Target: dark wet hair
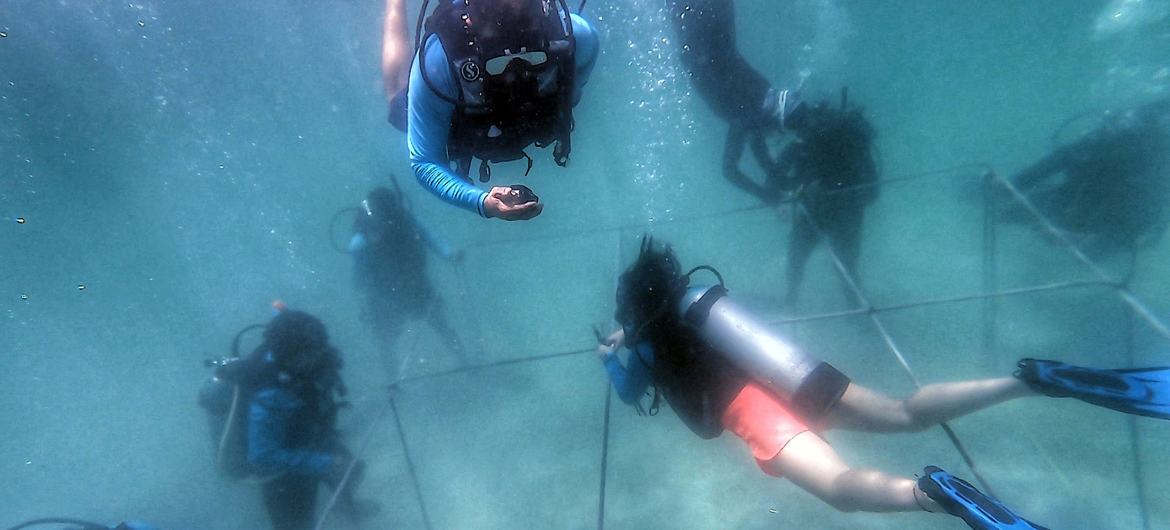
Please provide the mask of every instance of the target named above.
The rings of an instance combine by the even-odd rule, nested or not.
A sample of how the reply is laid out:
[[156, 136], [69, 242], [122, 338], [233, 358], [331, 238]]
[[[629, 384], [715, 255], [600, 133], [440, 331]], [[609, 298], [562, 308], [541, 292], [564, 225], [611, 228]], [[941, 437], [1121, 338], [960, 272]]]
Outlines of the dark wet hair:
[[480, 38], [480, 48], [486, 54], [493, 55], [501, 53], [505, 49], [510, 49], [516, 52], [522, 46], [534, 49], [544, 45], [549, 14], [556, 15], [558, 6], [556, 0], [471, 0], [468, 6], [468, 13], [471, 17], [474, 30]]
[[396, 192], [381, 186], [372, 189], [367, 195], [367, 205], [372, 215], [379, 219], [383, 219], [397, 216], [402, 207], [401, 198]]
[[335, 371], [341, 367], [340, 354], [330, 346], [328, 333], [320, 319], [303, 311], [283, 310], [269, 322], [264, 332], [265, 344], [272, 353], [277, 364], [283, 368], [301, 376], [314, 376], [323, 370]]
[[667, 244], [658, 249], [651, 237], [644, 235], [638, 258], [620, 277], [616, 297], [615, 319], [627, 330], [627, 342], [633, 344], [645, 339], [654, 341], [673, 328], [677, 318], [674, 310], [686, 289], [686, 278], [682, 275], [679, 263], [671, 247]]

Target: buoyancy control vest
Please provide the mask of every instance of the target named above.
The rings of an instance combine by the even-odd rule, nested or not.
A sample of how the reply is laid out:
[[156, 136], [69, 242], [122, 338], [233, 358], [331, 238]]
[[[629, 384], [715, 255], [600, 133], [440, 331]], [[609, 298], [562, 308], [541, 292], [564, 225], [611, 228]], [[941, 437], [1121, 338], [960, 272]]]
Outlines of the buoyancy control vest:
[[676, 414], [690, 430], [703, 439], [717, 438], [723, 431], [722, 415], [750, 378], [737, 367], [725, 361], [723, 356], [713, 351], [709, 344], [693, 336], [695, 330], [685, 329], [675, 330], [682, 335], [665, 347], [665, 351], [656, 351], [654, 360], [650, 367], [656, 389], [662, 393]]
[[[334, 393], [344, 394], [344, 388], [335, 372], [318, 377], [318, 383], [298, 381], [287, 374], [271, 359], [269, 343], [262, 343], [246, 356], [238, 354], [241, 338], [251, 330], [265, 328], [265, 324], [255, 324], [240, 330], [232, 341], [231, 356], [204, 362], [209, 367], [214, 368], [214, 374], [204, 382], [199, 392], [198, 402], [205, 411], [211, 437], [214, 461], [218, 471], [229, 478], [244, 479], [256, 474], [248, 462], [248, 424], [251, 404], [258, 391], [278, 386], [286, 388], [307, 404], [305, 422], [330, 431], [335, 424], [338, 408], [343, 405], [334, 400]], [[299, 433], [309, 433], [311, 429], [298, 425], [293, 430]]]
[[[469, 12], [471, 2], [487, 0], [440, 0], [439, 5], [425, 21], [425, 34], [416, 43], [420, 71], [429, 88], [437, 95], [455, 106], [448, 141], [448, 157], [457, 162], [461, 176], [468, 177], [472, 158], [480, 158], [479, 179], [485, 183], [490, 177], [490, 163], [527, 159], [529, 171], [533, 161], [524, 151], [530, 144], [542, 148], [555, 144], [552, 158], [559, 166], [566, 166], [571, 149], [571, 133], [574, 126], [571, 95], [575, 84], [575, 43], [569, 9], [564, 0], [530, 0], [531, 9], [539, 11], [540, 35], [522, 50], [529, 53], [540, 52], [545, 54], [544, 62], [536, 64], [517, 58], [509, 61], [505, 70], [492, 75], [486, 63], [491, 59], [510, 55], [518, 57], [521, 51], [504, 42], [508, 37], [486, 38]], [[459, 84], [455, 98], [440, 91], [427, 74], [425, 46], [432, 35], [439, 39], [446, 54], [452, 78]], [[425, 2], [418, 21], [421, 29], [426, 11]], [[498, 32], [509, 36], [514, 30]]]

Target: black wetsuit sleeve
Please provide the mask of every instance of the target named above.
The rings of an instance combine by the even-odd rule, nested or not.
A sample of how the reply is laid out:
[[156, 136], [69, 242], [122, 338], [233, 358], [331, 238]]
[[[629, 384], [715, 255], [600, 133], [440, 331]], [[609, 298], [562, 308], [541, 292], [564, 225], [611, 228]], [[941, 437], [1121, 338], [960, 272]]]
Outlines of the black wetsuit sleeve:
[[778, 200], [785, 190], [784, 183], [788, 168], [780, 163], [779, 158], [773, 157], [763, 134], [756, 132], [751, 134], [750, 145], [753, 154], [758, 164], [765, 171], [765, 178], [762, 186], [768, 200]]
[[1062, 148], [1051, 153], [1018, 173], [1010, 179], [1022, 191], [1026, 192], [1051, 175], [1060, 171], [1067, 165], [1070, 153], [1068, 148]]
[[724, 148], [723, 165], [723, 173], [725, 178], [739, 188], [764, 201], [768, 201], [770, 196], [767, 190], [761, 185], [753, 181], [739, 169], [739, 162], [748, 140], [748, 136], [751, 132], [733, 125], [729, 128]]
[[795, 141], [787, 144], [778, 158], [776, 163], [777, 169], [775, 174], [768, 175], [776, 180], [768, 185], [782, 191], [791, 191], [805, 183], [797, 181], [797, 177], [794, 172], [798, 162], [798, 158], [802, 155], [801, 144]]

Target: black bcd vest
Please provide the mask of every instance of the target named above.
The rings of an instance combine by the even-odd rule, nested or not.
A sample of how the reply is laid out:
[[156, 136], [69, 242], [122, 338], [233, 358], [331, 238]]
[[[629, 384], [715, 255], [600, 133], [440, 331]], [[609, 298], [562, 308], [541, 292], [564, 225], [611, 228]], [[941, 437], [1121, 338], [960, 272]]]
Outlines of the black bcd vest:
[[[566, 165], [570, 153], [573, 124], [571, 94], [575, 75], [575, 44], [566, 4], [557, 0], [532, 0], [550, 8], [544, 19], [545, 36], [543, 49], [530, 51], [545, 51], [548, 59], [545, 64], [532, 67], [532, 77], [514, 85], [488, 78], [484, 62], [492, 58], [484, 56], [468, 11], [469, 0], [443, 0], [425, 22], [426, 35], [420, 41], [420, 70], [429, 88], [441, 98], [455, 105], [448, 142], [448, 157], [457, 162], [461, 176], [468, 177], [472, 158], [480, 158], [480, 181], [487, 181], [490, 176], [490, 163], [527, 159], [529, 171], [533, 163], [524, 150], [531, 144], [542, 148], [555, 144], [553, 159], [559, 166]], [[453, 98], [439, 91], [427, 75], [425, 46], [432, 34], [438, 37], [447, 56], [451, 75], [459, 85], [458, 94]], [[558, 3], [566, 14], [562, 19], [557, 9]]]

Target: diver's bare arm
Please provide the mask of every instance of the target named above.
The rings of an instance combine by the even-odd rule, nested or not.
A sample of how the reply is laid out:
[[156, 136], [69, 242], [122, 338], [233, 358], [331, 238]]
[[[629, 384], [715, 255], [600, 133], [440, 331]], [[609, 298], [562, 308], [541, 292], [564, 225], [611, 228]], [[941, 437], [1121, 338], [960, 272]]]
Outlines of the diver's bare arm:
[[766, 202], [769, 196], [766, 190], [759, 184], [753, 181], [739, 169], [739, 162], [748, 140], [747, 136], [749, 133], [742, 128], [732, 124], [729, 129], [725, 144], [723, 163], [723, 173], [725, 178], [739, 188]]
[[1047, 178], [1051, 175], [1063, 170], [1067, 162], [1068, 155], [1065, 149], [1060, 149], [1048, 155], [1011, 177], [1010, 181], [1016, 185], [1023, 192], [1027, 192], [1041, 181]]
[[406, 87], [409, 79], [410, 49], [408, 42], [408, 32], [406, 22], [406, 11], [405, 0], [386, 0], [382, 54], [382, 70], [385, 94], [388, 101]]

